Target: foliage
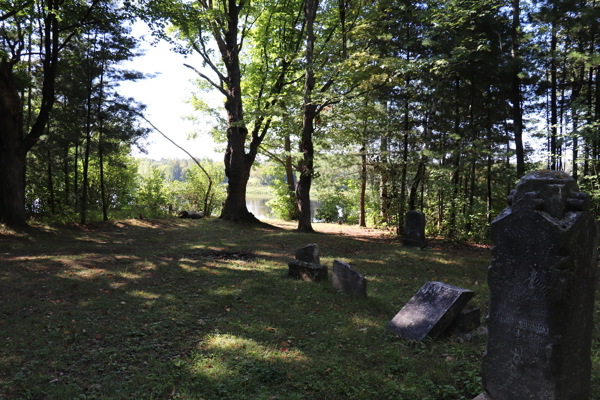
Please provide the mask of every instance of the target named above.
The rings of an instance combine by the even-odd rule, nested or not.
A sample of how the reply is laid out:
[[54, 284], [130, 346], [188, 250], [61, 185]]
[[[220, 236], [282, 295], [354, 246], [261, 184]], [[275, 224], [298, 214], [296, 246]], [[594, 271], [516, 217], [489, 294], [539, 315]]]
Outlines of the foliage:
[[274, 197], [266, 203], [272, 210], [272, 212], [276, 218], [287, 221], [297, 220], [298, 214], [295, 193], [290, 192], [288, 184], [282, 180], [276, 178], [272, 180], [272, 184], [274, 187], [273, 195]]
[[140, 183], [138, 191], [136, 193], [136, 205], [147, 213], [147, 216], [158, 217], [156, 216], [166, 215], [168, 199], [164, 186], [164, 177], [157, 168], [153, 168], [149, 178], [140, 178]]
[[[208, 183], [208, 179], [202, 170], [196, 165], [192, 165], [191, 167], [185, 170], [184, 179], [182, 182], [175, 180], [166, 182], [166, 187], [168, 202], [176, 210], [182, 210], [203, 211], [204, 204]], [[221, 183], [224, 179], [224, 174], [222, 168], [215, 163], [207, 162], [204, 160], [203, 162], [207, 171], [211, 176], [215, 184], [211, 191], [211, 197], [208, 202], [207, 216], [212, 215], [215, 211], [219, 211], [220, 207], [226, 196], [226, 191], [225, 186]]]

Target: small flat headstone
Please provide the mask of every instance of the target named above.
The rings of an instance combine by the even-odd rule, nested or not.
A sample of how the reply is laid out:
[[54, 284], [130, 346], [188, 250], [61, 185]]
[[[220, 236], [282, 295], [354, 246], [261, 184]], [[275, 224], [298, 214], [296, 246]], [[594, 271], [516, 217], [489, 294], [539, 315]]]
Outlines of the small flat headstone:
[[319, 248], [317, 244], [310, 244], [295, 251], [295, 256], [296, 260], [302, 261], [315, 264], [320, 264], [320, 259]]
[[289, 270], [288, 271], [288, 276], [295, 279], [301, 279], [307, 281], [318, 281], [327, 280], [328, 276], [328, 270], [327, 266], [323, 265], [306, 262], [298, 260], [293, 260], [288, 263]]
[[448, 327], [446, 331], [449, 334], [459, 334], [468, 332], [472, 331], [476, 329], [480, 326], [480, 315], [481, 313], [479, 308], [472, 305], [467, 305], [451, 323]]
[[409, 301], [388, 324], [389, 330], [407, 340], [421, 341], [427, 336], [435, 338], [444, 331], [462, 310], [474, 294], [472, 291], [440, 282], [427, 282]]
[[348, 264], [338, 260], [334, 260], [332, 271], [332, 288], [337, 291], [341, 291], [352, 297], [367, 297], [367, 279], [365, 278], [356, 271]]
[[425, 216], [423, 212], [414, 210], [410, 210], [405, 215], [405, 220], [403, 244], [409, 246], [423, 248], [427, 246], [427, 242], [425, 236]]

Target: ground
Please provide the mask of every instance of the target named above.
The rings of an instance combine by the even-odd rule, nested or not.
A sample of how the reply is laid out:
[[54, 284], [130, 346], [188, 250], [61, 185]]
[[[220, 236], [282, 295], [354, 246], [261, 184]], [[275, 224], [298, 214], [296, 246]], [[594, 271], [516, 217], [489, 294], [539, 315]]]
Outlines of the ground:
[[[486, 273], [490, 258], [490, 247], [452, 243], [432, 238], [430, 248], [422, 250], [405, 247], [389, 232], [330, 224], [314, 224], [315, 234], [294, 233], [295, 224], [278, 221], [270, 225], [246, 226], [215, 219], [192, 220], [170, 219], [166, 220], [129, 220], [65, 226], [36, 225], [19, 233], [0, 226], [0, 322], [3, 344], [0, 348], [0, 398], [13, 399], [129, 398], [158, 399], [397, 399], [414, 400], [471, 399], [481, 391], [479, 365], [486, 339], [463, 342], [451, 337], [417, 343], [401, 340], [384, 329], [387, 323], [425, 282], [435, 279], [475, 291], [473, 303], [487, 313]], [[331, 281], [316, 283], [287, 279], [287, 264], [296, 249], [310, 243], [319, 243], [322, 263], [330, 265], [335, 258], [347, 262], [368, 278], [368, 299], [354, 300], [331, 290]], [[596, 318], [593, 352], [593, 384], [600, 388], [600, 318]], [[599, 388], [591, 397], [600, 400]]]

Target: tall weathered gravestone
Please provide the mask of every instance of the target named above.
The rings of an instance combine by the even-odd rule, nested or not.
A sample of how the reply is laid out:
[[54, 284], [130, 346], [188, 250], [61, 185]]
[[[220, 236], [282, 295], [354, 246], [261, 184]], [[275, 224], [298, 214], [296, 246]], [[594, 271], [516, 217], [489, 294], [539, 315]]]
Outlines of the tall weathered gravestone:
[[388, 329], [407, 340], [421, 341], [427, 336], [435, 338], [446, 329], [462, 310], [474, 294], [472, 291], [439, 282], [427, 282], [396, 315], [388, 324]]
[[427, 242], [425, 236], [425, 216], [423, 212], [414, 210], [406, 212], [405, 216], [404, 233], [403, 244], [405, 245], [423, 248], [427, 246]]
[[591, 364], [590, 356], [592, 339], [596, 265], [596, 221], [589, 211], [588, 195], [579, 192], [576, 182], [567, 174], [555, 171], [538, 171], [525, 175], [507, 200], [509, 205], [494, 221], [491, 232], [494, 243], [491, 266], [488, 271], [489, 297], [488, 340], [482, 366], [485, 395], [494, 400], [587, 400], [590, 394]]

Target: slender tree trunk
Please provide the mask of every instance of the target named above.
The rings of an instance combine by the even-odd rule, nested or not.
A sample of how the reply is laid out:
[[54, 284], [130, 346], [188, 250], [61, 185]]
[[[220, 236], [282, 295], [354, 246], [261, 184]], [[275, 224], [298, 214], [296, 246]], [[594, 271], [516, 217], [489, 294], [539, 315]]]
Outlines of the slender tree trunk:
[[47, 150], [47, 158], [48, 156], [47, 165], [48, 183], [49, 197], [49, 201], [52, 214], [56, 214], [54, 195], [54, 191], [52, 175], [52, 157], [50, 147], [48, 147]]
[[389, 221], [388, 209], [389, 205], [388, 192], [388, 145], [387, 132], [382, 134], [380, 138], [380, 188], [379, 192], [380, 210], [380, 216], [382, 221], [388, 223]]
[[300, 167], [300, 177], [296, 189], [296, 197], [298, 204], [299, 216], [298, 231], [307, 232], [313, 232], [311, 221], [310, 196], [310, 189], [312, 181], [314, 151], [312, 137], [314, 130], [314, 120], [316, 116], [316, 106], [312, 100], [312, 94], [315, 83], [315, 79], [313, 69], [313, 57], [315, 37], [314, 30], [314, 22], [318, 5], [318, 0], [305, 0], [304, 11], [307, 32], [306, 47], [306, 63], [303, 108], [303, 126], [302, 137], [300, 143], [300, 152], [304, 154]]
[[454, 127], [456, 138], [453, 142], [453, 157], [452, 161], [453, 173], [452, 177], [453, 195], [451, 201], [450, 219], [449, 236], [453, 239], [456, 235], [456, 229], [457, 199], [460, 188], [460, 163], [461, 151], [460, 144], [461, 142], [460, 135], [460, 82], [458, 78], [456, 81], [456, 95], [455, 118], [455, 122]]
[[75, 145], [74, 164], [74, 194], [75, 200], [74, 207], [74, 211], [76, 214], [79, 210], [79, 206], [80, 200], [79, 202], [78, 181], [78, 168], [79, 146], [79, 141], [77, 138], [77, 141]]
[[[408, 78], [405, 87], [405, 102], [404, 125], [403, 143], [402, 164], [400, 188], [399, 209], [400, 218], [399, 222], [399, 226], [404, 227], [404, 217], [406, 210], [405, 208], [406, 200], [407, 172], [408, 160], [409, 134], [410, 129], [409, 106], [408, 87], [410, 80]], [[411, 201], [409, 200], [408, 210], [414, 210], [414, 200], [411, 207]], [[415, 176], [415, 181], [418, 186], [417, 176]], [[411, 195], [412, 193], [412, 187], [411, 189]]]
[[102, 119], [100, 120], [98, 149], [100, 172], [101, 199], [102, 202], [103, 220], [108, 222], [108, 201], [107, 203], [105, 184], [104, 165], [103, 146], [102, 139], [103, 135], [102, 134]]
[[513, 67], [512, 76], [512, 103], [514, 130], [516, 151], [517, 167], [517, 177], [524, 175], [524, 149], [522, 137], [522, 121], [521, 98], [521, 85], [520, 78], [521, 66], [519, 50], [520, 38], [520, 0], [512, 0], [512, 25], [511, 29], [512, 43], [511, 54]]
[[430, 110], [427, 115], [427, 119], [424, 132], [423, 143], [423, 148], [415, 176], [410, 189], [408, 205], [408, 210], [415, 210], [416, 208], [417, 189], [424, 178], [426, 164], [428, 161], [427, 151], [430, 144], [433, 126], [433, 119], [434, 119], [437, 107], [437, 100], [434, 99]]
[[67, 207], [69, 206], [69, 178], [68, 174], [69, 170], [68, 166], [69, 146], [67, 143], [64, 148], [63, 170], [64, 176], [64, 182], [65, 186], [64, 193], [64, 206]]
[[294, 205], [294, 209], [292, 214], [288, 216], [291, 220], [298, 220], [298, 211], [296, 198], [295, 191], [296, 181], [292, 162], [291, 149], [291, 143], [290, 136], [286, 135], [284, 139], [284, 149], [286, 154], [285, 161], [285, 168], [288, 190]]
[[[361, 150], [361, 171], [360, 178], [361, 176], [360, 199], [360, 218], [359, 225], [362, 227], [366, 227], [365, 208], [365, 197], [367, 181], [367, 154], [366, 156], [367, 149], [366, 142], [366, 138], [363, 137], [363, 142]], [[367, 123], [365, 117], [365, 124], [364, 135], [366, 135], [366, 129]]]
[[552, 159], [551, 160], [551, 169], [554, 170], [558, 169], [558, 165], [557, 132], [557, 125], [558, 121], [557, 108], [557, 78], [556, 55], [557, 42], [556, 27], [556, 22], [552, 20], [551, 56], [551, 98], [550, 102], [551, 112], [551, 136], [550, 151]]

